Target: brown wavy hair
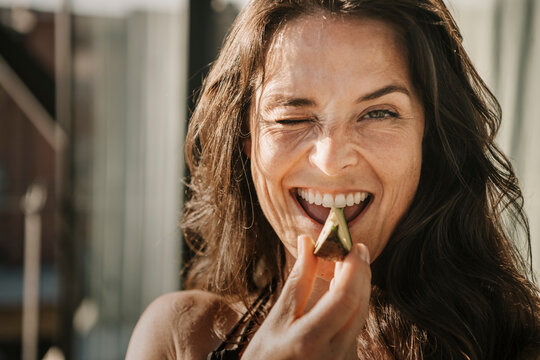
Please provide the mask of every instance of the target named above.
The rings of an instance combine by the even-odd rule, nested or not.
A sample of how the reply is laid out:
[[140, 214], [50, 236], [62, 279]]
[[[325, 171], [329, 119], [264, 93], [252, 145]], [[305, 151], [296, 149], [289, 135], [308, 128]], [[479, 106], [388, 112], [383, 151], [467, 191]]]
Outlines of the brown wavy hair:
[[373, 283], [370, 314], [361, 343], [363, 357], [374, 358], [367, 343], [374, 343], [396, 359], [514, 359], [529, 356], [540, 347], [540, 307], [538, 293], [532, 278], [529, 226], [523, 208], [523, 198], [510, 162], [495, 144], [495, 136], [500, 125], [501, 113], [499, 104], [477, 73], [462, 46], [462, 39], [457, 26], [442, 0], [254, 0], [243, 10], [233, 25], [220, 53], [204, 83], [189, 125], [186, 141], [186, 155], [189, 168], [188, 194], [182, 224], [186, 241], [196, 255], [188, 267], [187, 287], [204, 289], [234, 299], [245, 299], [262, 288], [269, 273], [280, 285], [286, 280], [284, 247], [262, 213], [251, 178], [249, 160], [243, 152], [242, 143], [249, 136], [248, 117], [254, 91], [262, 82], [267, 49], [274, 35], [289, 21], [303, 15], [324, 11], [340, 16], [372, 17], [390, 23], [400, 35], [407, 50], [412, 81], [422, 99], [426, 121], [421, 176], [415, 199], [392, 235], [385, 249], [372, 265]]

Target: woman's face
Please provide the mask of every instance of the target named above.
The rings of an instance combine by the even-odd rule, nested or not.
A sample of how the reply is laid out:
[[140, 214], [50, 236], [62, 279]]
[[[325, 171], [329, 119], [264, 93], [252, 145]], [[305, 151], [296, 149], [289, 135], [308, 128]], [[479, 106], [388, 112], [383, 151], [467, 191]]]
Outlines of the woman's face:
[[[385, 23], [374, 19], [343, 18], [322, 14], [303, 16], [287, 24], [284, 29], [276, 34], [267, 56], [264, 81], [256, 92], [251, 109], [250, 120], [251, 137], [246, 143], [246, 149], [251, 159], [251, 170], [259, 202], [265, 215], [290, 254], [296, 257], [297, 235], [308, 234], [316, 241], [331, 206], [344, 207], [353, 241], [366, 244], [373, 260], [381, 253], [397, 223], [407, 210], [415, 194], [420, 176], [424, 125], [423, 108], [411, 83], [406, 54], [393, 28]], [[320, 267], [320, 272], [331, 271], [331, 264]]]

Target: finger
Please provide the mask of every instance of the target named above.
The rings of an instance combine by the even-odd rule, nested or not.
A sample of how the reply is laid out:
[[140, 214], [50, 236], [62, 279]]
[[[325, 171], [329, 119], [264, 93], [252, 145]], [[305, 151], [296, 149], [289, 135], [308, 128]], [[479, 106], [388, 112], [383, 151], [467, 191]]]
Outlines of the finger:
[[[359, 303], [358, 307], [349, 320], [336, 334], [331, 342], [332, 343], [341, 348], [347, 348], [353, 346], [356, 352], [356, 341], [358, 334], [360, 334], [366, 322], [369, 311], [369, 300], [371, 292], [371, 281], [367, 281], [369, 285], [366, 289], [367, 293]], [[369, 253], [366, 246], [362, 244], [357, 244], [361, 253], [363, 252], [367, 253], [366, 258], [368, 265], [369, 263]], [[365, 274], [367, 278], [371, 279], [371, 270], [369, 274]]]
[[351, 252], [351, 256], [347, 256], [343, 262], [336, 263], [336, 268], [334, 276], [336, 279], [336, 285], [338, 288], [341, 287], [345, 289], [352, 280], [357, 274], [351, 269], [359, 267], [364, 268], [366, 264], [369, 269], [370, 261], [370, 257], [368, 248], [363, 244], [359, 243], [354, 245]]
[[333, 277], [330, 283], [329, 288], [332, 289], [334, 288], [335, 281]]
[[314, 282], [316, 277], [316, 272], [318, 260], [313, 254], [313, 243], [310, 237], [302, 235], [298, 237], [297, 250], [298, 248], [298, 256], [295, 264], [288, 277], [282, 292], [276, 304], [281, 314], [288, 314], [287, 318], [292, 321], [303, 315], [306, 304], [312, 291]]
[[361, 304], [368, 304], [371, 287], [371, 274], [368, 255], [366, 255], [367, 249], [364, 245], [355, 245], [343, 262], [339, 271], [335, 274], [334, 285], [304, 317], [298, 319], [297, 326], [311, 328], [310, 333], [315, 337], [325, 337], [329, 340], [343, 328], [347, 326], [355, 315], [357, 315]]
[[334, 271], [332, 280], [331, 280], [329, 288], [332, 289], [334, 289], [336, 281], [336, 278], [340, 276], [339, 275], [341, 271], [343, 263], [342, 261], [338, 261], [340, 262], [336, 262], [334, 266]]
[[334, 268], [334, 275], [333, 279], [338, 278], [339, 278], [339, 274], [340, 274], [343, 267], [343, 261], [338, 261], [340, 262], [336, 262]]

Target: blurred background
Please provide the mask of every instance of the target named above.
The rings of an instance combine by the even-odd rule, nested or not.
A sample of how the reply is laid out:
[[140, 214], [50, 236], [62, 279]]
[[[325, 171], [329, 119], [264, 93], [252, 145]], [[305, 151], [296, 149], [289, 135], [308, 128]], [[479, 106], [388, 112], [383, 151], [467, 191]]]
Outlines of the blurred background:
[[[158, 295], [181, 288], [181, 266], [186, 255], [178, 225], [183, 198], [183, 139], [193, 94], [217, 52], [228, 27], [246, 0], [0, 0], [0, 359], [123, 359], [132, 329], [144, 308]], [[498, 141], [515, 164], [523, 189], [532, 230], [534, 268], [540, 271], [540, 141], [535, 140], [540, 133], [540, 0], [447, 0], [464, 36], [464, 43], [484, 79], [502, 103], [504, 118]]]

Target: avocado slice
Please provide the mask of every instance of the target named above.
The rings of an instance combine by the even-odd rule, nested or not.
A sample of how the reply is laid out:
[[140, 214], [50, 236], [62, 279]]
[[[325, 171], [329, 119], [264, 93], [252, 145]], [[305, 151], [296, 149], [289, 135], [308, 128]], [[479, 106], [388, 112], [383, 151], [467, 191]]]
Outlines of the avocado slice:
[[321, 232], [315, 244], [314, 254], [327, 260], [334, 261], [342, 261], [352, 248], [352, 242], [347, 223], [344, 215], [343, 208], [338, 208], [332, 207]]

